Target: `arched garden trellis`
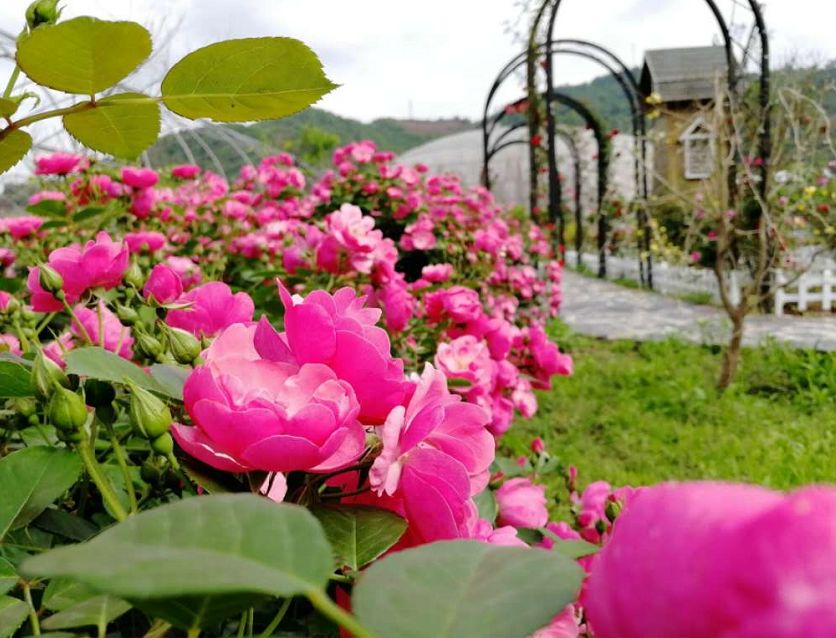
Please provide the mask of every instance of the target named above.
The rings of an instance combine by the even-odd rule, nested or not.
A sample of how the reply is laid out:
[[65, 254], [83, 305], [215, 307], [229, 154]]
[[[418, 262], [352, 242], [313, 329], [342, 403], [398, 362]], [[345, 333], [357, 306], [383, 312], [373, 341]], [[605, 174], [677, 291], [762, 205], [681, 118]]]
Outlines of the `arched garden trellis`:
[[[646, 128], [643, 105], [643, 97], [638, 82], [624, 62], [616, 55], [601, 45], [581, 39], [566, 39], [552, 43], [560, 47], [552, 53], [574, 55], [598, 63], [614, 78], [626, 98], [631, 115], [631, 123], [635, 147], [634, 158], [635, 196], [641, 199], [637, 219], [640, 229], [639, 264], [642, 281], [646, 281], [652, 288], [652, 265], [649, 252], [649, 242], [650, 232], [645, 207], [648, 189], [645, 167], [646, 155]], [[484, 107], [482, 124], [483, 140], [483, 182], [490, 189], [490, 160], [499, 149], [506, 147], [499, 143], [527, 123], [518, 123], [506, 130], [493, 144], [492, 153], [490, 136], [503, 114], [491, 121], [489, 114], [493, 98], [504, 81], [531, 59], [531, 50], [520, 53], [510, 60], [498, 74], [488, 94]], [[560, 247], [565, 245], [565, 222], [562, 212], [559, 173], [554, 181], [549, 181], [549, 216], [557, 221]], [[533, 143], [528, 153], [533, 186], [530, 195], [530, 209], [534, 211], [537, 205], [536, 178], [538, 170]], [[542, 43], [533, 46], [534, 55], [544, 51], [548, 45]], [[531, 97], [523, 105], [529, 113], [528, 123], [530, 128]], [[576, 233], [576, 245], [580, 237]]]
[[[760, 176], [759, 189], [761, 198], [765, 199], [771, 150], [771, 128], [769, 108], [770, 95], [769, 44], [763, 13], [757, 0], [746, 0], [754, 18], [754, 25], [758, 32], [761, 48], [759, 98], [760, 113], [759, 118], [758, 154], [760, 161]], [[554, 73], [552, 57], [554, 43], [554, 32], [557, 14], [563, 0], [544, 0], [537, 13], [529, 35], [528, 60], [528, 91], [530, 105], [536, 94], [536, 57], [545, 48], [546, 92], [547, 104], [554, 93]], [[738, 77], [732, 39], [729, 28], [715, 0], [703, 0], [708, 6], [717, 22], [723, 38], [727, 64], [727, 79], [728, 93], [733, 109], [736, 102]], [[548, 146], [549, 209], [551, 214], [559, 213], [560, 201], [559, 178], [555, 145], [551, 142]], [[546, 114], [546, 138], [552, 141], [556, 128], [555, 118], [548, 108]], [[538, 45], [541, 21], [550, 6], [548, 25], [542, 45]], [[729, 192], [733, 194], [735, 179], [733, 163], [729, 171]], [[535, 118], [530, 118], [531, 133], [535, 135], [540, 126], [534, 127]], [[536, 168], [536, 156], [532, 154], [532, 168]]]

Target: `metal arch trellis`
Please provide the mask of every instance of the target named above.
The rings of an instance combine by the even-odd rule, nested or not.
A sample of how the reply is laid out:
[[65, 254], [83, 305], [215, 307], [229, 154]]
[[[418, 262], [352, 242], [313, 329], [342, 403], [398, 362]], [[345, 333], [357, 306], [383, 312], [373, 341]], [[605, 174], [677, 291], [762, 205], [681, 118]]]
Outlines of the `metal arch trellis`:
[[[761, 45], [759, 100], [760, 116], [758, 154], [761, 161], [759, 187], [761, 198], [765, 200], [771, 146], [769, 42], [765, 22], [760, 5], [757, 0], [746, 0], [753, 14]], [[552, 59], [554, 29], [558, 10], [563, 0], [544, 0], [539, 9], [530, 32], [528, 52], [529, 58], [536, 57], [538, 36], [541, 22], [547, 7], [551, 6], [545, 40], [546, 100], [548, 104], [554, 93], [554, 73]], [[737, 95], [737, 73], [732, 40], [728, 25], [714, 0], [704, 0], [711, 11], [721, 31], [727, 62], [727, 81], [729, 98], [734, 105]], [[549, 214], [561, 215], [556, 151], [551, 143], [548, 149]], [[555, 119], [548, 108], [546, 114], [547, 137], [552, 140], [555, 130]], [[532, 76], [536, 71], [536, 63], [530, 60], [528, 81], [529, 99], [533, 97], [532, 87], [536, 84]], [[732, 165], [728, 177], [730, 186], [734, 186], [734, 169]], [[559, 237], [559, 241], [562, 246], [564, 237]]]
[[[599, 44], [579, 39], [556, 40], [553, 44], [560, 46], [552, 53], [577, 55], [598, 63], [613, 76], [625, 95], [631, 113], [634, 142], [636, 146], [634, 175], [636, 195], [643, 200], [638, 212], [638, 222], [641, 229], [639, 251], [639, 267], [642, 281], [652, 288], [652, 264], [649, 248], [650, 231], [644, 204], [647, 200], [648, 190], [646, 171], [646, 126], [642, 95], [638, 82], [624, 62], [615, 54]], [[483, 182], [489, 189], [491, 184], [490, 161], [494, 154], [506, 146], [499, 143], [526, 123], [518, 123], [508, 129], [491, 145], [490, 136], [498, 123], [506, 113], [501, 113], [491, 121], [489, 114], [493, 98], [503, 82], [524, 64], [530, 65], [532, 55], [536, 56], [548, 46], [545, 42], [533, 46], [513, 58], [501, 69], [489, 91], [484, 107], [482, 123], [483, 143]], [[559, 228], [560, 245], [564, 246], [565, 222], [560, 206], [561, 192], [556, 192], [557, 208], [549, 205], [550, 216], [557, 221]], [[533, 177], [530, 204], [532, 213], [536, 206], [537, 168], [534, 144], [529, 150], [530, 173]], [[558, 173], [557, 180], [549, 182], [550, 203], [555, 196], [552, 192], [560, 190]], [[529, 114], [528, 123], [530, 129], [532, 105], [539, 96], [533, 99], [530, 95], [525, 106]]]

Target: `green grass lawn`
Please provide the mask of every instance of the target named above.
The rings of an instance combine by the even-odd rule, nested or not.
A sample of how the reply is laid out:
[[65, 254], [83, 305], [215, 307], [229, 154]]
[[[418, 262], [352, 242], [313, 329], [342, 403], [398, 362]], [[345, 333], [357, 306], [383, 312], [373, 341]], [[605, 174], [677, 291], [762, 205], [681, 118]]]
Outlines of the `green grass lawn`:
[[[506, 452], [514, 455], [526, 453], [532, 437], [542, 436], [550, 453], [557, 456], [564, 465], [577, 465], [581, 485], [601, 479], [616, 485], [653, 483], [669, 479], [720, 479], [755, 482], [783, 489], [811, 482], [836, 481], [836, 354], [789, 350], [774, 345], [746, 351], [735, 384], [722, 396], [714, 389], [721, 361], [721, 349], [688, 344], [673, 340], [651, 343], [625, 341], [607, 342], [570, 333], [562, 324], [556, 322], [551, 328], [552, 336], [575, 358], [575, 375], [555, 380], [553, 390], [539, 393], [540, 411], [531, 421], [517, 421], [502, 441]], [[543, 478], [558, 487], [560, 475]]]

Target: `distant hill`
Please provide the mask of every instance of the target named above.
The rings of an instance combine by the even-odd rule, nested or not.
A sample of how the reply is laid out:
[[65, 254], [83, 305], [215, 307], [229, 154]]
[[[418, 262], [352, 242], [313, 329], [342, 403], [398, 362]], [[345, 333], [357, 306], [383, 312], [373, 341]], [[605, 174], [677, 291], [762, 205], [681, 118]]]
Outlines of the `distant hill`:
[[371, 139], [382, 149], [398, 153], [442, 136], [473, 128], [476, 124], [462, 118], [431, 120], [404, 120], [384, 118], [367, 123], [339, 116], [321, 109], [311, 108], [287, 118], [248, 125], [209, 125], [179, 132], [179, 136], [166, 135], [147, 152], [152, 165], [159, 166], [188, 161], [182, 145], [187, 145], [197, 163], [210, 168], [216, 163], [211, 157], [212, 152], [229, 176], [235, 174], [246, 159], [241, 154], [250, 155], [254, 161], [268, 153], [280, 150], [296, 150], [296, 144], [305, 133], [314, 130], [326, 134], [334, 140], [333, 146], [361, 139]]

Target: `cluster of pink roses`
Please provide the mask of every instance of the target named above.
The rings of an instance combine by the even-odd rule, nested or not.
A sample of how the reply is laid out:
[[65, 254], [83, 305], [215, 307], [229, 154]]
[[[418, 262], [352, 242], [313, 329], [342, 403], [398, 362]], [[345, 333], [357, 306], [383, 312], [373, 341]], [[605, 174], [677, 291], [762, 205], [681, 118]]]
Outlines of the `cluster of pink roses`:
[[[236, 288], [258, 285], [250, 273], [262, 271], [281, 278], [292, 291], [304, 294], [322, 286], [332, 291], [345, 284], [363, 292], [370, 303], [382, 309], [386, 329], [394, 336], [396, 353], [416, 365], [429, 360], [448, 377], [471, 384], [455, 391], [488, 411], [491, 431], [499, 435], [509, 427], [515, 413], [531, 417], [538, 407], [532, 388], [548, 387], [552, 375], [571, 373], [571, 360], [546, 338], [542, 323], [560, 307], [560, 270], [545, 230], [507, 217], [484, 189], [464, 190], [454, 177], [427, 175], [425, 168], [395, 165], [391, 154], [378, 152], [369, 141], [338, 148], [334, 155], [334, 168], [307, 189], [305, 177], [287, 153], [263, 159], [257, 166], [245, 166], [233, 184], [190, 164], [173, 167], [168, 178], [151, 169], [125, 167], [114, 173], [96, 172], [85, 159], [66, 155], [41, 157], [38, 174], [68, 176], [69, 189], [40, 191], [30, 202], [54, 201], [64, 206], [68, 217], [86, 208], [119, 205], [125, 212], [117, 221], [124, 244], [97, 237], [84, 245], [56, 246], [48, 261], [65, 279], [67, 303], [75, 304], [89, 289], [109, 289], [119, 281], [130, 256], [152, 270], [142, 294], [160, 304], [188, 304], [190, 308], [168, 312], [168, 324], [210, 337], [232, 322], [217, 318], [229, 310], [231, 292], [216, 281], [192, 292], [206, 272]], [[44, 246], [61, 238], [60, 232], [37, 233], [37, 225], [18, 223], [9, 231], [14, 239], [28, 228], [25, 241], [16, 243], [21, 263], [41, 262]], [[38, 268], [30, 268], [29, 281], [35, 311], [58, 311], [62, 303], [40, 288]], [[114, 271], [105, 272], [92, 262], [99, 258], [110, 260]]]

